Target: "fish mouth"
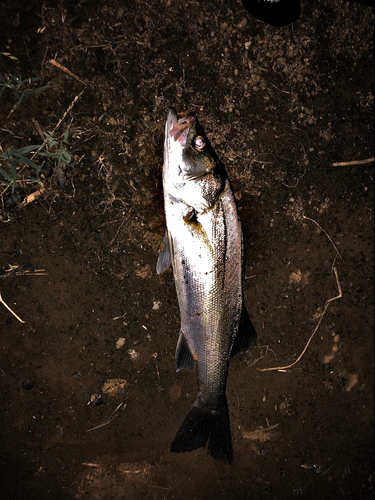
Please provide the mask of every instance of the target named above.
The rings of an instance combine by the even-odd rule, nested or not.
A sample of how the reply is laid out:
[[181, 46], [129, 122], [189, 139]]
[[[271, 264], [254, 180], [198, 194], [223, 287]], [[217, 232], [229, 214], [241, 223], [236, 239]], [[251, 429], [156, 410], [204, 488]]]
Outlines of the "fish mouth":
[[182, 145], [180, 146], [185, 147], [186, 143], [187, 136], [190, 128], [196, 121], [196, 117], [195, 113], [190, 113], [179, 119], [176, 112], [174, 108], [169, 108], [166, 124], [166, 137], [172, 139], [176, 142], [177, 141]]

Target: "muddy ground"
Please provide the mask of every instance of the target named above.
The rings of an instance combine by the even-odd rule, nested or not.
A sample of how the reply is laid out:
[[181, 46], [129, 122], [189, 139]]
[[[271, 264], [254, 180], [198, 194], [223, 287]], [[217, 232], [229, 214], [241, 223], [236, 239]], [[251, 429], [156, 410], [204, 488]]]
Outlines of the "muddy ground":
[[[0, 222], [0, 293], [24, 324], [0, 304], [0, 374], [1, 394], [0, 499], [26, 499], [163, 500], [336, 498], [373, 499], [373, 298], [373, 163], [333, 166], [337, 163], [373, 158], [373, 35], [374, 13], [371, 7], [339, 0], [303, 1], [301, 19], [292, 26], [274, 29], [249, 16], [239, 0], [187, 1], [53, 0], [0, 2], [0, 72], [3, 77], [39, 78], [38, 82], [26, 82], [21, 89], [49, 88], [26, 96], [12, 113], [18, 97], [7, 87], [0, 98], [0, 153], [42, 143], [43, 132], [52, 132], [59, 142], [69, 125], [69, 136], [62, 145], [72, 158], [66, 168], [65, 190], [58, 187], [56, 179], [65, 182], [60, 170], [31, 183], [33, 168], [17, 164], [16, 199], [3, 176]], [[170, 104], [179, 112], [196, 111], [231, 178], [243, 223], [247, 255], [246, 302], [259, 336], [259, 347], [231, 363], [227, 389], [235, 460], [231, 466], [215, 461], [202, 450], [180, 455], [169, 453], [170, 444], [197, 392], [196, 372], [175, 372], [174, 352], [179, 330], [179, 313], [171, 270], [157, 277], [155, 267], [164, 229], [161, 175], [164, 122]], [[289, 365], [297, 359], [312, 336], [303, 358], [286, 371], [260, 370]], [[16, 203], [33, 192], [40, 195], [22, 206]], [[3, 156], [0, 167], [12, 177], [10, 166]], [[36, 155], [33, 160], [40, 165], [44, 158]]]

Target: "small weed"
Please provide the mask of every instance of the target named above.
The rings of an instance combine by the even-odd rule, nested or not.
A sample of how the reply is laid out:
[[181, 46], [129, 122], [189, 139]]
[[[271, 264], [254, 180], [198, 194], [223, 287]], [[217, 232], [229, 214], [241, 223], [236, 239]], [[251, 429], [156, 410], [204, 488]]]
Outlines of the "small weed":
[[47, 152], [41, 152], [37, 153], [41, 156], [46, 156], [52, 159], [56, 160], [57, 164], [60, 165], [62, 164], [67, 165], [71, 162], [71, 157], [64, 145], [69, 137], [69, 127], [67, 127], [60, 142], [55, 138], [51, 132], [44, 132], [45, 138], [46, 136], [47, 145], [49, 149], [55, 149], [55, 153]]
[[[62, 166], [68, 165], [71, 161], [71, 157], [65, 146], [69, 136], [69, 128], [67, 127], [60, 141], [56, 139], [52, 133], [48, 132], [43, 132], [46, 138], [42, 145], [32, 145], [19, 149], [13, 149], [0, 153], [0, 161], [3, 160], [9, 164], [10, 173], [0, 166], [0, 173], [4, 180], [0, 179], [0, 183], [12, 188], [12, 195], [19, 180], [20, 166], [22, 169], [27, 166], [32, 167], [34, 176], [26, 176], [26, 182], [42, 184], [39, 177], [44, 165], [44, 161], [40, 164], [35, 163], [34, 158], [37, 156], [47, 158], [55, 163], [59, 173], [55, 172], [59, 187], [63, 187], [63, 182], [61, 179]], [[33, 153], [30, 159], [26, 155], [29, 153]]]
[[30, 86], [38, 80], [38, 78], [29, 78], [25, 79], [19, 78], [13, 75], [5, 77], [0, 73], [0, 98], [6, 89], [13, 91], [14, 96], [17, 100], [16, 104], [12, 107], [11, 113], [13, 113], [22, 102], [23, 98], [31, 94], [41, 92], [47, 89], [50, 86], [48, 85], [32, 89], [26, 87]]
[[32, 145], [19, 149], [11, 149], [7, 151], [0, 154], [0, 159], [4, 160], [8, 162], [10, 166], [11, 175], [2, 168], [0, 166], [0, 174], [5, 178], [5, 182], [0, 179], [0, 184], [5, 184], [8, 186], [12, 186], [12, 192], [13, 194], [16, 186], [18, 173], [17, 170], [17, 165], [28, 165], [36, 170], [36, 175], [35, 180], [38, 180], [39, 176], [43, 163], [40, 165], [38, 165], [29, 158], [24, 155], [26, 154], [39, 149], [40, 145]]

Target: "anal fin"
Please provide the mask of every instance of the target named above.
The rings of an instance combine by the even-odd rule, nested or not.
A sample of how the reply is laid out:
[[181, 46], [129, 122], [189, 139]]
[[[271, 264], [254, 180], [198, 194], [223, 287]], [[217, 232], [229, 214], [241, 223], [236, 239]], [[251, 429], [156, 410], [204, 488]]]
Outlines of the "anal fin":
[[244, 303], [243, 302], [241, 317], [239, 326], [237, 334], [235, 338], [233, 346], [231, 352], [231, 358], [237, 354], [246, 352], [252, 347], [258, 344], [257, 338], [257, 334], [249, 316], [248, 312]]
[[175, 358], [176, 362], [176, 371], [184, 369], [194, 370], [196, 363], [188, 346], [185, 338], [181, 329], [180, 333], [176, 348]]

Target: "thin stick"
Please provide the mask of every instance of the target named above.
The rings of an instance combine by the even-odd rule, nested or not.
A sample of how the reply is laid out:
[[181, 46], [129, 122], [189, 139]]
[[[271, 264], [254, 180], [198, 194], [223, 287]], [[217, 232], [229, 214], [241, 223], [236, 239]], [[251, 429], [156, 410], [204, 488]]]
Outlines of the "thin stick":
[[363, 160], [357, 160], [345, 162], [341, 162], [333, 163], [332, 166], [344, 166], [361, 165], [370, 163], [374, 162], [374, 157]]
[[42, 140], [43, 141], [45, 140], [45, 136], [44, 136], [40, 126], [37, 120], [33, 118], [32, 121], [34, 125]]
[[81, 83], [85, 85], [87, 85], [87, 82], [76, 75], [69, 70], [64, 66], [59, 63], [53, 59], [50, 59], [48, 62], [53, 65], [60, 69], [70, 76], [74, 78]]
[[267, 371], [286, 371], [297, 363], [298, 363], [305, 353], [311, 341], [319, 327], [324, 316], [328, 308], [329, 304], [333, 301], [338, 299], [342, 297], [342, 291], [336, 267], [333, 268], [335, 274], [338, 290], [338, 295], [327, 300], [325, 304], [324, 309], [317, 324], [306, 345], [299, 357], [295, 361], [289, 365], [285, 366], [274, 367], [262, 369], [257, 369], [262, 372]]
[[250, 439], [255, 438], [261, 434], [261, 433], [273, 430], [276, 428], [281, 424], [277, 423], [275, 424], [264, 428], [249, 432], [244, 432], [242, 433], [242, 437], [246, 439]]
[[0, 301], [15, 317], [22, 323], [26, 323], [5, 303], [0, 292]]
[[100, 424], [97, 426], [90, 429], [87, 429], [86, 432], [90, 432], [92, 431], [100, 428], [107, 425], [116, 417], [117, 413], [124, 403], [120, 403], [111, 415], [104, 423]]
[[5, 270], [5, 274], [1, 275], [0, 274], [0, 278], [6, 278], [10, 276], [12, 272], [15, 272], [15, 275], [18, 276], [47, 276], [48, 274], [45, 269], [35, 269], [34, 271], [24, 270], [19, 270], [19, 266], [12, 266], [11, 270], [10, 268]]
[[48, 276], [48, 273], [43, 270], [35, 270], [34, 272], [30, 271], [31, 272], [16, 272], [16, 275], [19, 276], [29, 275], [34, 276]]
[[318, 226], [321, 231], [323, 231], [332, 244], [337, 253], [337, 254], [342, 260], [342, 257], [336, 246], [331, 238], [328, 234], [315, 220], [304, 215], [302, 215], [302, 219], [303, 218], [311, 221]]
[[[75, 97], [65, 112], [62, 117], [59, 121], [57, 125], [56, 125], [51, 133], [52, 136], [56, 130], [60, 125], [65, 118], [66, 116], [71, 110], [79, 98], [80, 98], [84, 91], [84, 88], [79, 94], [75, 96]], [[47, 138], [44, 142], [46, 143], [48, 139]]]

